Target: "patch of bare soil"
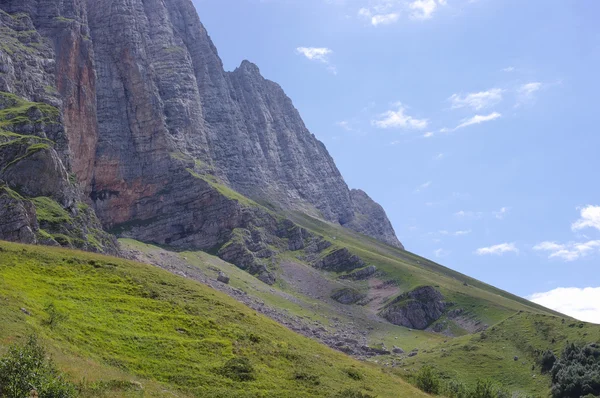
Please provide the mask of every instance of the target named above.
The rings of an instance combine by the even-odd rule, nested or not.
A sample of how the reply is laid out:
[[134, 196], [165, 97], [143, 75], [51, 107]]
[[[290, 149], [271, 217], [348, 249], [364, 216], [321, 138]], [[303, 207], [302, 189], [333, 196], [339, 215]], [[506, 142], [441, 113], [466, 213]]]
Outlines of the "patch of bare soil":
[[376, 278], [369, 279], [369, 290], [367, 298], [367, 308], [374, 313], [378, 313], [388, 300], [400, 294], [400, 289], [394, 281], [383, 281]]

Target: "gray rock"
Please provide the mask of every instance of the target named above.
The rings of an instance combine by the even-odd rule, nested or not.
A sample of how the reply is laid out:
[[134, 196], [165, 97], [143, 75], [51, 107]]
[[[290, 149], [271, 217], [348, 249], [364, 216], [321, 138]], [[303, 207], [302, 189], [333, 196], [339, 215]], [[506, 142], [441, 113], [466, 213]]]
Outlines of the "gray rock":
[[337, 290], [332, 293], [331, 298], [338, 302], [342, 304], [348, 305], [355, 304], [367, 296], [359, 292], [354, 289], [350, 288], [342, 288]]
[[365, 266], [364, 261], [357, 256], [353, 254], [346, 248], [341, 248], [331, 252], [313, 264], [315, 268], [336, 272], [348, 272]]
[[402, 294], [384, 307], [379, 314], [393, 324], [415, 329], [423, 330], [441, 317], [447, 305], [441, 293], [431, 286], [427, 286], [417, 288], [412, 291]]
[[364, 268], [356, 270], [348, 274], [344, 275], [341, 276], [340, 279], [344, 279], [361, 280], [367, 279], [374, 275], [377, 271], [376, 267], [372, 265], [371, 265]]
[[218, 281], [225, 284], [229, 284], [230, 280], [229, 276], [222, 272], [219, 272], [217, 279], [217, 281]]

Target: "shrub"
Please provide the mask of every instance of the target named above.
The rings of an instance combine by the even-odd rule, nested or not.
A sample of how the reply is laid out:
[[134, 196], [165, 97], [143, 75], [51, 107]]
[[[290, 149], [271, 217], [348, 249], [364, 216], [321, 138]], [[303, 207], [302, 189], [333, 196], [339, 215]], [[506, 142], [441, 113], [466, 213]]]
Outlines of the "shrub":
[[238, 357], [230, 359], [226, 362], [220, 370], [220, 373], [224, 376], [236, 381], [248, 381], [255, 380], [255, 371], [251, 363], [248, 358], [244, 357]]
[[557, 359], [553, 352], [549, 350], [544, 352], [540, 360], [540, 364], [542, 373], [546, 373], [552, 370], [553, 367], [557, 360]]
[[296, 372], [294, 376], [294, 380], [305, 382], [309, 384], [315, 385], [315, 386], [320, 384], [320, 380], [319, 376], [310, 374], [305, 372]]
[[440, 383], [439, 378], [431, 366], [426, 366], [421, 368], [419, 372], [416, 376], [416, 386], [423, 391], [430, 394], [439, 394], [440, 390]]
[[471, 395], [471, 398], [497, 398], [494, 386], [492, 382], [488, 380], [478, 380], [474, 390]]
[[451, 398], [469, 398], [469, 391], [467, 387], [462, 383], [458, 381], [454, 380], [449, 380], [443, 387], [442, 392], [446, 397]]
[[76, 396], [75, 387], [64, 379], [51, 360], [47, 358], [44, 348], [39, 344], [35, 336], [31, 336], [23, 346], [11, 346], [5, 357], [0, 360], [0, 398], [21, 398], [35, 396], [42, 398], [71, 398]]
[[60, 323], [66, 320], [67, 316], [63, 314], [57, 309], [53, 303], [51, 303], [45, 307], [45, 310], [48, 315], [47, 319], [42, 322], [53, 330]]
[[572, 344], [563, 351], [560, 359], [556, 361], [551, 371], [552, 379], [552, 394], [554, 398], [579, 397], [589, 395], [600, 396], [600, 347], [596, 344], [591, 344], [581, 347]]
[[363, 376], [357, 370], [350, 368], [349, 368], [345, 370], [345, 372], [348, 376], [350, 378], [357, 381], [360, 380], [362, 380]]

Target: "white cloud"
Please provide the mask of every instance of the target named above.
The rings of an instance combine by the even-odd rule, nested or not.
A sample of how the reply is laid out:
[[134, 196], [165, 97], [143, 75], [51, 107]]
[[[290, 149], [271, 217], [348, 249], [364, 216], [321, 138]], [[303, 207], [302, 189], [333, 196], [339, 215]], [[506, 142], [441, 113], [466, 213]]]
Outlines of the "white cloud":
[[507, 72], [508, 73], [513, 72], [515, 71], [515, 67], [511, 66], [505, 68], [504, 67], [503, 72]]
[[533, 250], [538, 251], [547, 252], [550, 259], [560, 259], [566, 261], [574, 261], [582, 257], [584, 257], [595, 252], [600, 252], [600, 240], [591, 240], [586, 242], [571, 242], [563, 244], [549, 241], [543, 242], [538, 244], [533, 247]]
[[476, 254], [481, 255], [502, 255], [510, 252], [517, 253], [520, 251], [516, 247], [514, 243], [501, 243], [503, 244], [493, 245], [494, 246], [480, 248], [476, 250]]
[[430, 187], [432, 183], [431, 181], [428, 181], [417, 187], [417, 189], [413, 192], [418, 193], [419, 193], [426, 189]]
[[434, 158], [434, 160], [441, 160], [445, 158], [445, 154], [444, 153], [441, 153], [437, 154]]
[[536, 303], [582, 321], [600, 324], [600, 287], [588, 287], [586, 288], [558, 288], [547, 292], [534, 294], [527, 298]]
[[446, 5], [446, 0], [414, 0], [408, 5], [411, 11], [411, 15], [410, 15], [412, 19], [430, 19], [439, 6]]
[[423, 138], [430, 138], [434, 136], [434, 133], [432, 132], [427, 132], [423, 134]]
[[540, 90], [544, 85], [540, 82], [531, 82], [526, 84], [521, 85], [517, 90], [517, 107], [521, 105], [533, 102], [535, 99], [535, 93]]
[[341, 122], [337, 122], [336, 125], [347, 131], [352, 131], [352, 127], [351, 129], [350, 124], [348, 121], [339, 121]]
[[588, 205], [580, 210], [580, 218], [576, 222], [572, 224], [572, 229], [575, 231], [587, 228], [594, 228], [600, 230], [600, 206], [596, 206]]
[[445, 230], [441, 230], [437, 232], [441, 235], [450, 236], [460, 237], [458, 236], [464, 236], [469, 234], [473, 231], [469, 230], [460, 230], [452, 232], [450, 231]]
[[448, 128], [443, 128], [438, 131], [441, 133], [446, 133], [453, 132], [466, 127], [483, 123], [495, 120], [502, 116], [499, 112], [494, 112], [488, 115], [476, 115], [470, 118], [463, 119], [459, 125], [452, 129]]
[[494, 112], [488, 115], [476, 115], [471, 118], [463, 120], [461, 124], [457, 126], [454, 130], [456, 130], [473, 125], [481, 124], [482, 123], [495, 120], [501, 117], [502, 116], [499, 112]]
[[334, 52], [331, 49], [323, 47], [298, 47], [296, 50], [298, 54], [304, 55], [307, 59], [315, 61], [322, 63], [326, 65], [328, 70], [334, 74], [337, 74], [337, 68], [331, 64], [328, 56]]
[[460, 231], [456, 231], [454, 232], [454, 236], [462, 236], [470, 234], [473, 231], [469, 230], [464, 230]]
[[373, 15], [371, 18], [371, 24], [374, 26], [391, 24], [399, 20], [399, 13], [388, 13], [390, 14], [385, 14]]
[[461, 211], [456, 212], [454, 215], [460, 218], [462, 218], [479, 219], [483, 217], [483, 213], [482, 212], [478, 212], [459, 210]]
[[380, 118], [372, 121], [372, 125], [377, 126], [375, 127], [386, 129], [391, 128], [414, 129], [421, 130], [426, 128], [429, 123], [427, 119], [417, 119], [406, 114], [406, 110], [401, 103], [397, 103], [394, 105], [398, 108], [396, 111], [390, 110], [378, 116]]
[[450, 253], [450, 252], [445, 250], [441, 248], [440, 248], [436, 250], [435, 249], [434, 253], [437, 258], [440, 258], [448, 256]]
[[500, 210], [496, 211], [493, 212], [494, 217], [501, 220], [502, 219], [503, 219], [507, 216], [510, 211], [510, 209], [506, 207], [502, 207]]
[[362, 8], [358, 11], [358, 15], [362, 17], [367, 18], [373, 26], [384, 25], [390, 24], [398, 21], [400, 16], [399, 12], [388, 12], [392, 6], [392, 3], [384, 3], [377, 5], [372, 9], [366, 8]]
[[452, 109], [467, 108], [465, 107], [471, 108], [477, 111], [493, 106], [501, 102], [503, 98], [503, 94], [504, 90], [498, 88], [494, 88], [489, 90], [480, 92], [472, 93], [465, 95], [453, 94], [449, 99], [452, 103]]

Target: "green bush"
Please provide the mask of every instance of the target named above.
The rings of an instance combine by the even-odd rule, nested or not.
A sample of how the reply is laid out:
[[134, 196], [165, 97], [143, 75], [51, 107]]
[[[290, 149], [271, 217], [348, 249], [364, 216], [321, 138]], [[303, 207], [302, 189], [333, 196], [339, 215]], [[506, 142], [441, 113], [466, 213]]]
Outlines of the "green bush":
[[56, 369], [54, 363], [47, 357], [44, 349], [38, 342], [36, 336], [31, 336], [25, 344], [21, 346], [16, 345], [11, 347], [5, 357], [0, 360], [0, 398], [23, 398], [33, 396], [41, 398], [71, 398], [76, 396], [75, 386], [65, 380], [62, 374]]
[[443, 385], [442, 392], [443, 395], [449, 398], [469, 398], [469, 391], [467, 387], [462, 383], [458, 381], [454, 380], [450, 380]]
[[255, 371], [251, 363], [248, 358], [244, 357], [238, 357], [228, 360], [219, 371], [224, 376], [236, 381], [250, 381], [255, 380]]
[[540, 364], [542, 373], [546, 373], [552, 370], [553, 367], [557, 360], [557, 359], [553, 352], [549, 350], [543, 353], [541, 358], [540, 360]]
[[470, 396], [470, 398], [497, 398], [494, 386], [492, 382], [488, 380], [478, 380], [474, 390]]
[[552, 394], [554, 398], [580, 397], [588, 395], [600, 396], [600, 346], [597, 344], [591, 344], [581, 347], [572, 344], [563, 351], [560, 359], [556, 361], [551, 371], [552, 379]]
[[345, 370], [345, 372], [348, 376], [350, 378], [357, 381], [360, 380], [362, 380], [363, 377], [361, 373], [360, 373], [355, 369], [349, 368]]
[[438, 376], [434, 370], [430, 366], [426, 366], [421, 368], [419, 372], [416, 376], [416, 386], [423, 391], [427, 393], [436, 395], [440, 393], [440, 381]]

